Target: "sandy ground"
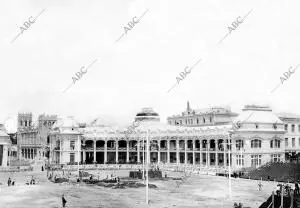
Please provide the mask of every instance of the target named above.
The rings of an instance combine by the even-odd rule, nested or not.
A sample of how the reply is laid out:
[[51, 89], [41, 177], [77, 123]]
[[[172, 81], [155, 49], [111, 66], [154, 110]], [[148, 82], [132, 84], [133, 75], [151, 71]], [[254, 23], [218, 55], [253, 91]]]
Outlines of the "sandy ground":
[[[0, 208], [17, 207], [35, 207], [39, 208], [46, 207], [62, 207], [61, 202], [61, 197], [64, 193], [67, 201], [67, 207], [83, 207], [132, 208], [148, 207], [145, 202], [145, 188], [138, 188], [116, 189], [102, 187], [83, 184], [55, 184], [46, 180], [46, 172], [5, 173], [0, 173], [0, 182], [3, 184], [0, 188]], [[150, 203], [149, 207], [155, 207], [159, 208], [174, 207], [186, 208], [207, 207], [217, 208], [224, 207], [232, 208], [234, 202], [242, 202], [244, 206], [255, 208], [259, 206], [270, 194], [276, 185], [274, 182], [263, 182], [263, 190], [258, 192], [258, 185], [257, 181], [242, 179], [232, 179], [232, 197], [229, 198], [228, 179], [222, 177], [203, 175], [193, 175], [182, 183], [174, 180], [151, 180], [150, 183], [157, 185], [158, 189], [150, 189], [149, 193]], [[129, 171], [93, 171], [96, 177], [103, 178], [112, 173], [120, 177], [129, 176]], [[24, 184], [31, 178], [31, 174], [38, 179], [39, 184], [30, 186]], [[7, 182], [8, 176], [16, 180], [16, 186], [12, 187], [7, 187]], [[182, 176], [182, 173], [174, 173], [170, 172], [167, 176], [177, 177]]]

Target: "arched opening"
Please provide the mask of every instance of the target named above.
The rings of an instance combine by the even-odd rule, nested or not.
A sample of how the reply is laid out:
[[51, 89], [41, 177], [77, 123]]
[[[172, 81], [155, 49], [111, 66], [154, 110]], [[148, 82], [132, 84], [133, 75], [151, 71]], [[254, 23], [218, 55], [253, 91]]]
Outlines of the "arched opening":
[[193, 150], [193, 140], [188, 140], [187, 143], [187, 149], [189, 150]]
[[184, 150], [185, 148], [185, 141], [184, 140], [180, 140], [179, 143], [179, 148], [180, 150]]
[[97, 140], [96, 143], [96, 149], [97, 149], [100, 150], [98, 149], [103, 150], [105, 145], [105, 141], [103, 140]]
[[170, 150], [176, 150], [176, 140], [170, 140]]
[[127, 150], [127, 142], [124, 140], [119, 140], [118, 143], [118, 149], [121, 150]]
[[215, 150], [216, 146], [215, 141], [213, 138], [211, 141], [210, 139], [210, 149]]
[[85, 149], [93, 149], [93, 145], [94, 141], [92, 140], [86, 140], [85, 143]]
[[107, 143], [107, 149], [110, 150], [115, 150], [116, 146], [115, 144], [116, 144], [114, 140], [108, 140]]
[[160, 149], [163, 150], [167, 150], [167, 140], [161, 140], [160, 143]]

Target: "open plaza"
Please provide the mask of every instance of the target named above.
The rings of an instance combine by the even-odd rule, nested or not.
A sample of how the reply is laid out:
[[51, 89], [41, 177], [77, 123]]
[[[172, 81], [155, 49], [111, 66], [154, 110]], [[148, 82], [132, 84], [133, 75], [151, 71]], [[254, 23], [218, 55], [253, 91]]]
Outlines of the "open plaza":
[[[76, 184], [77, 171], [71, 171], [71, 182], [59, 183], [50, 182], [47, 178], [47, 171], [39, 171], [8, 173], [0, 172], [1, 189], [0, 194], [1, 198], [0, 203], [0, 207], [57, 207], [61, 207], [61, 198], [63, 193], [67, 202], [66, 207], [81, 207], [116, 208], [120, 207], [129, 208], [133, 208], [148, 207], [146, 203], [145, 187], [120, 189], [86, 184], [82, 182]], [[157, 179], [150, 179], [148, 183], [156, 185], [156, 188], [149, 188], [149, 207], [154, 207], [160, 208], [175, 207], [185, 208], [199, 207], [220, 208], [233, 207], [234, 202], [239, 202], [243, 203], [244, 207], [259, 207], [270, 195], [275, 189], [277, 182], [262, 181], [263, 186], [260, 192], [258, 186], [258, 181], [254, 180], [235, 178], [231, 178], [231, 198], [229, 190], [229, 178], [195, 173], [185, 177], [186, 174], [182, 172], [163, 171], [163, 177], [167, 172], [167, 178]], [[129, 174], [129, 170], [90, 170], [89, 173], [93, 174], [94, 178], [104, 179], [111, 175], [120, 177], [120, 183], [129, 180], [134, 180], [128, 178]], [[7, 180], [9, 177], [15, 180], [15, 186], [7, 187]], [[35, 185], [25, 185], [33, 176], [38, 184]], [[54, 174], [60, 176], [69, 174], [69, 171], [55, 171]], [[134, 179], [142, 183], [144, 182], [140, 179]], [[184, 180], [173, 180], [182, 177]]]

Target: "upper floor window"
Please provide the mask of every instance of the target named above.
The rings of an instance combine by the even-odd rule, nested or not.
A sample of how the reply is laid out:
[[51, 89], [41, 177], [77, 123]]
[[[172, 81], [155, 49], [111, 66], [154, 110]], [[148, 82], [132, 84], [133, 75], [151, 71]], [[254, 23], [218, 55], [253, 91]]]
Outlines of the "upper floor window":
[[243, 148], [244, 148], [244, 141], [242, 140], [236, 140], [236, 146], [237, 150], [239, 150]]
[[212, 117], [210, 117], [210, 123], [212, 123]]
[[277, 127], [277, 124], [273, 124], [273, 127], [276, 131]]
[[270, 143], [270, 148], [280, 148], [280, 140], [278, 139], [273, 139], [275, 140], [271, 140]]
[[285, 124], [284, 127], [285, 131], [289, 130], [288, 129], [288, 124]]
[[258, 129], [259, 127], [259, 125], [257, 124], [255, 124], [255, 128]]
[[205, 123], [205, 118], [203, 116], [203, 123]]
[[199, 124], [199, 119], [197, 117], [197, 124]]
[[288, 147], [288, 138], [285, 138], [285, 147]]
[[191, 119], [191, 124], [193, 124], [193, 119]]
[[251, 148], [261, 148], [261, 140], [257, 139], [253, 139], [255, 140], [251, 140]]
[[75, 148], [75, 141], [70, 141], [70, 150], [74, 150]]
[[298, 132], [300, 132], [300, 125], [298, 125]]
[[292, 147], [295, 147], [295, 138], [292, 138]]
[[295, 132], [295, 125], [293, 123], [291, 126], [291, 131], [294, 132]]
[[180, 124], [182, 125], [182, 120], [180, 120]]

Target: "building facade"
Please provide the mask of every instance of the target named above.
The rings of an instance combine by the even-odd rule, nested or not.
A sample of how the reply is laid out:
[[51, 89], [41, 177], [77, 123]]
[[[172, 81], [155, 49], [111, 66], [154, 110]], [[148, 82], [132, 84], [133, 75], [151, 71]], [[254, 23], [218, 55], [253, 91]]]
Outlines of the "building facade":
[[0, 129], [0, 167], [7, 167], [9, 165], [8, 158], [9, 153], [11, 145], [11, 142], [8, 134], [2, 129]]
[[232, 124], [233, 119], [239, 115], [231, 111], [230, 107], [216, 107], [201, 109], [197, 109], [193, 110], [190, 106], [189, 102], [187, 102], [187, 107], [185, 111], [180, 114], [171, 116], [167, 118], [167, 121], [169, 125], [190, 126], [206, 126], [221, 125], [225, 125]]
[[89, 164], [99, 164], [116, 163], [120, 164], [131, 163], [142, 163], [145, 154], [147, 135], [150, 143], [150, 160], [152, 163], [181, 164], [188, 164], [199, 165], [205, 167], [223, 167], [227, 166], [230, 158], [228, 155], [231, 144], [228, 132], [232, 125], [220, 125], [212, 127], [189, 127], [175, 126], [164, 124], [159, 121], [159, 115], [151, 109], [148, 108], [143, 110], [136, 115], [135, 120], [138, 124], [133, 133], [129, 135], [125, 133], [128, 127], [106, 126], [100, 123], [94, 122], [92, 124], [80, 129], [78, 124], [75, 120], [68, 118], [53, 126], [53, 130], [50, 134], [50, 157], [52, 163], [63, 164], [72, 164], [78, 162]]
[[286, 133], [284, 137], [285, 155], [286, 160], [294, 162], [299, 162], [300, 158], [300, 116], [295, 114], [287, 113], [279, 113], [281, 114], [277, 114], [284, 124], [284, 129]]
[[38, 117], [38, 123], [33, 125], [32, 117], [32, 113], [18, 113], [18, 117], [17, 140], [19, 156], [20, 159], [32, 160], [41, 161], [45, 159], [48, 148], [47, 137], [52, 125], [56, 122], [57, 118], [55, 115], [47, 115], [43, 114]]
[[264, 106], [246, 105], [239, 116], [235, 119], [234, 123], [238, 124], [238, 126], [230, 131], [232, 135], [233, 149], [232, 155], [233, 159], [232, 167], [236, 169], [247, 167], [258, 167], [268, 162], [275, 162], [284, 161], [285, 159], [284, 155], [285, 151], [284, 142], [284, 136], [285, 132], [283, 123], [272, 111], [268, 106]]
[[242, 113], [238, 116], [229, 112], [229, 114], [235, 116], [228, 116], [228, 123], [223, 125], [215, 122], [213, 125], [204, 125], [194, 126], [175, 124], [165, 124], [160, 122], [159, 114], [155, 112], [150, 108], [145, 108], [135, 116], [134, 128], [129, 131], [130, 125], [126, 126], [108, 126], [96, 120], [89, 124], [81, 125], [73, 118], [62, 119], [55, 123], [50, 133], [50, 153], [51, 163], [62, 164], [73, 164], [78, 162], [85, 164], [107, 164], [112, 163], [125, 164], [132, 163], [130, 164], [142, 163], [145, 157], [146, 145], [147, 137], [149, 140], [150, 162], [160, 164], [193, 165], [205, 168], [206, 167], [226, 168], [230, 164], [234, 171], [243, 168], [258, 167], [268, 162], [274, 162], [285, 161], [285, 154], [287, 150], [285, 146], [285, 139], [286, 135], [285, 124], [268, 106], [247, 105], [242, 109]]

